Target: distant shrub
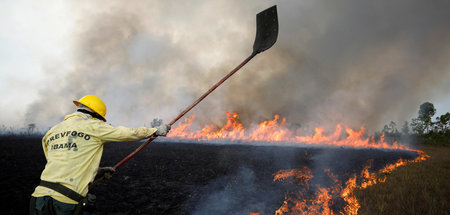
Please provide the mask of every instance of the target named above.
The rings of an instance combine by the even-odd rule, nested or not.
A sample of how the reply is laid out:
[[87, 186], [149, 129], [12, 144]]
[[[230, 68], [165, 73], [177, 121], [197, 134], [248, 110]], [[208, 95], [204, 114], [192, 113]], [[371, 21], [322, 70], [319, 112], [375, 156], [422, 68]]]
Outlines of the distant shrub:
[[441, 131], [437, 132], [431, 131], [429, 133], [423, 134], [418, 134], [414, 135], [417, 140], [417, 142], [426, 145], [443, 145], [450, 146], [450, 130], [445, 130], [447, 131]]
[[12, 127], [8, 127], [4, 125], [0, 125], [0, 137], [40, 137], [44, 136], [45, 132], [39, 129], [35, 129], [34, 125], [31, 130], [30, 128], [20, 128], [20, 129]]

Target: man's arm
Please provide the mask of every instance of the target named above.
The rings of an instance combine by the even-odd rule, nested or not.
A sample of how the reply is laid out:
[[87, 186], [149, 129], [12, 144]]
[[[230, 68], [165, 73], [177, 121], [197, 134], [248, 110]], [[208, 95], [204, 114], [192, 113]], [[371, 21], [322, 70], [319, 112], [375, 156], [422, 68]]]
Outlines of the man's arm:
[[106, 123], [100, 122], [94, 126], [93, 131], [97, 137], [98, 137], [104, 142], [112, 142], [125, 141], [129, 142], [132, 141], [136, 141], [147, 138], [153, 135], [157, 130], [156, 128], [148, 128], [144, 127], [136, 128], [129, 128], [122, 126], [114, 127]]

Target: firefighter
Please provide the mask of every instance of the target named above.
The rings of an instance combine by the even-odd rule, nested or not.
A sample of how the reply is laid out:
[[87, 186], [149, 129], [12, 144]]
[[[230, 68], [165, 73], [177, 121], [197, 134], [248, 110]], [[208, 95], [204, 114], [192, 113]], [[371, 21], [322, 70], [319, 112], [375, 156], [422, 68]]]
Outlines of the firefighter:
[[77, 106], [77, 111], [69, 115], [65, 116], [64, 120], [53, 127], [46, 133], [42, 140], [43, 149], [47, 162], [43, 171], [40, 177], [41, 181], [32, 194], [30, 205], [30, 214], [37, 215], [46, 214], [50, 215], [57, 214], [69, 214], [80, 213], [81, 207], [93, 199], [87, 199], [89, 183], [93, 181], [96, 176], [99, 177], [110, 178], [116, 169], [111, 167], [99, 168], [104, 142], [111, 142], [136, 141], [143, 139], [148, 138], [154, 135], [159, 136], [166, 136], [170, 129], [170, 125], [163, 124], [155, 128], [148, 128], [144, 127], [136, 128], [129, 128], [121, 126], [114, 127], [106, 123], [106, 107], [103, 101], [99, 98], [93, 95], [88, 95], [73, 103]]

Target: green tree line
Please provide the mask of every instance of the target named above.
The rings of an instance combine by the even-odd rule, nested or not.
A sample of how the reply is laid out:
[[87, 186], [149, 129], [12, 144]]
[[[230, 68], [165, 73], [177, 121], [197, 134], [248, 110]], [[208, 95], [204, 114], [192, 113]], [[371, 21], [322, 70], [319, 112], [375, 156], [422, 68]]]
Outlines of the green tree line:
[[426, 102], [420, 105], [417, 117], [412, 119], [410, 124], [407, 120], [404, 122], [399, 130], [396, 123], [392, 121], [388, 124], [383, 127], [382, 133], [384, 133], [387, 140], [392, 141], [396, 141], [403, 140], [407, 139], [409, 141], [414, 139], [419, 143], [425, 144], [442, 145], [450, 145], [450, 113], [448, 112], [440, 116], [438, 116], [433, 120], [434, 115], [436, 114], [436, 110], [433, 104], [429, 102]]

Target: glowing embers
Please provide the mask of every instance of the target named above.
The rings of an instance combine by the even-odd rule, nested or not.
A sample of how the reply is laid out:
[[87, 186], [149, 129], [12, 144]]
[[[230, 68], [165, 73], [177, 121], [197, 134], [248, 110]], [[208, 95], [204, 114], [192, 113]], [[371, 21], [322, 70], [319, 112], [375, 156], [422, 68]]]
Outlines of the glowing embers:
[[338, 182], [340, 182], [331, 174], [329, 174], [330, 178], [335, 181], [333, 186], [330, 188], [325, 188], [317, 184], [314, 188], [314, 192], [310, 187], [310, 182], [313, 177], [310, 169], [306, 167], [302, 169], [280, 170], [274, 174], [274, 181], [278, 181], [284, 183], [290, 183], [297, 186], [297, 190], [288, 192], [285, 196], [285, 200], [279, 209], [274, 213], [278, 215], [283, 214], [334, 214], [329, 204], [333, 204], [333, 199], [338, 198], [339, 191], [343, 189]]
[[372, 185], [385, 182], [388, 175], [396, 168], [412, 162], [418, 162], [427, 159], [429, 156], [417, 149], [418, 155], [414, 160], [408, 160], [400, 159], [396, 162], [392, 164], [388, 164], [383, 168], [375, 172], [369, 172], [372, 162], [370, 159], [359, 175], [354, 174], [343, 184], [336, 176], [331, 173], [329, 169], [325, 169], [329, 182], [327, 186], [316, 184], [312, 186], [310, 181], [314, 178], [310, 169], [306, 167], [302, 169], [298, 169], [280, 170], [274, 173], [274, 182], [287, 183], [296, 185], [297, 190], [287, 192], [284, 200], [280, 208], [274, 213], [278, 215], [285, 214], [347, 214], [356, 215], [360, 205], [352, 192], [356, 189], [363, 189]]
[[299, 129], [291, 129], [286, 126], [286, 119], [282, 118], [278, 115], [274, 116], [273, 120], [264, 121], [247, 129], [239, 122], [239, 115], [236, 113], [227, 113], [227, 121], [223, 127], [219, 128], [211, 124], [199, 129], [194, 130], [192, 127], [194, 116], [190, 116], [171, 130], [167, 137], [178, 139], [186, 139], [200, 141], [206, 141], [225, 140], [249, 142], [267, 142], [279, 144], [317, 145], [324, 146], [348, 147], [363, 148], [395, 149], [412, 150], [396, 142], [392, 143], [386, 142], [383, 134], [377, 141], [375, 137], [366, 135], [363, 125], [359, 131], [338, 124], [333, 132], [327, 132], [322, 128], [315, 128], [313, 135], [305, 135], [299, 134]]

